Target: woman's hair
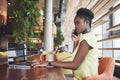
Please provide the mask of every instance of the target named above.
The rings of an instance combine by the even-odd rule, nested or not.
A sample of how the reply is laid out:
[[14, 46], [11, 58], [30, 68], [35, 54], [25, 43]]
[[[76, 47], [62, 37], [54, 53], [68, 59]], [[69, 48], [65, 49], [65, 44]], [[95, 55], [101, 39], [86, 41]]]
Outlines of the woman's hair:
[[82, 8], [78, 9], [78, 11], [76, 13], [76, 17], [79, 16], [85, 19], [85, 20], [89, 20], [90, 24], [89, 22], [90, 29], [91, 27], [91, 22], [94, 17], [94, 16], [93, 12], [88, 9], [84, 8]]

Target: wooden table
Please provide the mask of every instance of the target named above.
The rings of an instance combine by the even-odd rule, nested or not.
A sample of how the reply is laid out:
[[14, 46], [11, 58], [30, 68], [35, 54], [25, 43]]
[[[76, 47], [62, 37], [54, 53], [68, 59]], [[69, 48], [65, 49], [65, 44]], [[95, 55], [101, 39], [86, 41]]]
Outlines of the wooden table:
[[61, 68], [49, 68], [51, 69], [45, 68], [25, 68], [11, 67], [7, 67], [7, 65], [0, 65], [0, 80], [66, 80], [64, 74], [63, 75], [60, 69]]

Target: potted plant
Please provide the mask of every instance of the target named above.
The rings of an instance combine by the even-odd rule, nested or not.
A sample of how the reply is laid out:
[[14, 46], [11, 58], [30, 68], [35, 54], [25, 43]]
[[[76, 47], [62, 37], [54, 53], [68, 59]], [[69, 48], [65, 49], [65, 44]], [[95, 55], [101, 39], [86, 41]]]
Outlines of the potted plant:
[[36, 5], [37, 4], [39, 0], [15, 0], [13, 5], [13, 9], [11, 13], [10, 14], [11, 18], [12, 17], [10, 21], [11, 21], [13, 28], [13, 37], [14, 37], [16, 42], [19, 43], [25, 43], [27, 46], [27, 48], [35, 48], [35, 44], [29, 39], [35, 37], [40, 37], [39, 33], [34, 33], [34, 29], [36, 26], [40, 26], [38, 22], [38, 20], [40, 16], [39, 10]]
[[59, 45], [61, 45], [64, 40], [64, 37], [62, 33], [60, 28], [57, 28], [57, 35], [54, 39], [54, 45], [55, 47], [59, 47]]

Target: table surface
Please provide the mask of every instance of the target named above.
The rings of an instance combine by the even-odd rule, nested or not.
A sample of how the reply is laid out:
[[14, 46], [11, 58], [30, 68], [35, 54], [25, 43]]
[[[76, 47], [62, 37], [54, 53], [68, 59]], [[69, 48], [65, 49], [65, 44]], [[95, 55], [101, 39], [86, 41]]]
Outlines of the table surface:
[[60, 68], [26, 68], [22, 67], [24, 68], [18, 67], [9, 67], [6, 65], [1, 65], [0, 68], [0, 80], [66, 80], [64, 74], [62, 73]]

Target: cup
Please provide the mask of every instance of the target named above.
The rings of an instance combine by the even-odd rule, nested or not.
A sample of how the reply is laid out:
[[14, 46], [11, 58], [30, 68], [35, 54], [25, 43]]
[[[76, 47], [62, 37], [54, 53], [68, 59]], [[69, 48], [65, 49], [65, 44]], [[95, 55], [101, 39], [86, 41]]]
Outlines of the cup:
[[40, 57], [41, 62], [42, 61], [46, 61], [46, 54], [41, 54]]
[[50, 62], [54, 61], [54, 54], [47, 54], [46, 57], [46, 61]]

